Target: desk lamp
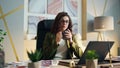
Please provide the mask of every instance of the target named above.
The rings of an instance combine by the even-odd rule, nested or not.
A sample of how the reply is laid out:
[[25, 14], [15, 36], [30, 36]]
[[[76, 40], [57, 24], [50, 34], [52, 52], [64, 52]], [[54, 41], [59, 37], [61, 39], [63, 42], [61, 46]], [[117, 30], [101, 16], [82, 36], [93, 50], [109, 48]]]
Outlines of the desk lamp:
[[[105, 37], [103, 33], [106, 31], [113, 30], [114, 30], [114, 28], [113, 17], [111, 16], [97, 16], [99, 17], [95, 17], [94, 22], [94, 30], [97, 31], [98, 31], [98, 35], [97, 40], [100, 41], [105, 41]], [[109, 53], [110, 63], [111, 67], [113, 67], [112, 63], [112, 59], [111, 61], [112, 57], [112, 56], [110, 52], [110, 47], [109, 49]], [[109, 47], [109, 46], [108, 45], [108, 47]]]
[[94, 30], [97, 31], [98, 31], [98, 33], [97, 40], [100, 41], [105, 41], [104, 31], [105, 33], [105, 31], [114, 30], [114, 28], [113, 17], [111, 16], [97, 16], [99, 17], [95, 17], [94, 20]]

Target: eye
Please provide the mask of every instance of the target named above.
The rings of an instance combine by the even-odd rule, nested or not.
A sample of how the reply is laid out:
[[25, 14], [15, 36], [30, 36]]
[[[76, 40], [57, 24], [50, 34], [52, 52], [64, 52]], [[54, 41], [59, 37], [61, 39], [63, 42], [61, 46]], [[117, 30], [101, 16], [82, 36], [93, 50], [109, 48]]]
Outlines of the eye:
[[69, 23], [69, 20], [62, 20], [60, 21], [64, 23], [65, 21], [65, 23]]

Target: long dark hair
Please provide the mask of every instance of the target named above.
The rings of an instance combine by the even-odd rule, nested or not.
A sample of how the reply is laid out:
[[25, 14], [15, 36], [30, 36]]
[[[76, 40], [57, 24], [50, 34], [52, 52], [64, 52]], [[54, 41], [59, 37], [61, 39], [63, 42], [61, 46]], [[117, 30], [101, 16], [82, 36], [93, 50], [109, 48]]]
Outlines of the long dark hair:
[[51, 29], [51, 32], [55, 34], [58, 32], [59, 32], [59, 27], [60, 29], [59, 24], [60, 26], [60, 20], [65, 16], [67, 16], [69, 19], [69, 24], [67, 29], [69, 29], [72, 33], [72, 21], [70, 17], [67, 12], [62, 12], [58, 13], [58, 14], [55, 18], [53, 25]]

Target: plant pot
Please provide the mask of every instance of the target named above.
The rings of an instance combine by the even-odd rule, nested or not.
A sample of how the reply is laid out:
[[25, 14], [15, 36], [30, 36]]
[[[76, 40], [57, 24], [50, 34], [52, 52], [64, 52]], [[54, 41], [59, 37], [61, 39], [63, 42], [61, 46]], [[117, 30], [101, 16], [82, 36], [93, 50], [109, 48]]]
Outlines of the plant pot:
[[5, 58], [5, 56], [4, 51], [1, 51], [0, 49], [0, 68], [4, 68]]
[[41, 68], [41, 62], [39, 60], [38, 62], [34, 62], [28, 63], [28, 68]]
[[86, 59], [86, 68], [97, 68], [98, 63], [98, 59], [92, 59], [94, 60]]

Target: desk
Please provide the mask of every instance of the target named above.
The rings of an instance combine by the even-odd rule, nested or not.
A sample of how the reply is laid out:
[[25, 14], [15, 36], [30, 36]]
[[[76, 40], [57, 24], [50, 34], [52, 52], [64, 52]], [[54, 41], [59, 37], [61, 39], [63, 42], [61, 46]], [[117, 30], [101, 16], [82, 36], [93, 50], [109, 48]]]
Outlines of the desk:
[[[97, 68], [120, 68], [120, 62], [116, 62], [112, 63], [113, 67], [110, 66], [110, 63], [103, 64], [99, 64]], [[68, 61], [64, 62], [64, 60], [62, 65], [62, 63], [59, 65], [67, 66], [69, 68], [69, 66]], [[74, 68], [86, 68], [86, 66], [84, 65], [76, 65], [76, 67]]]
[[[12, 63], [5, 66], [4, 68], [28, 68], [28, 62], [19, 62], [15, 63]], [[114, 67], [108, 67], [111, 65], [109, 64], [102, 64], [98, 65], [98, 68], [116, 68], [120, 68], [120, 62], [118, 63], [112, 63]], [[60, 64], [56, 65], [52, 65], [52, 64], [48, 67], [41, 67], [44, 68], [71, 68], [67, 65], [58, 65]], [[86, 66], [85, 65], [81, 66], [82, 65], [76, 65], [76, 67], [74, 68], [86, 68]], [[66, 61], [68, 61], [67, 59]]]
[[[113, 67], [110, 67], [110, 64], [100, 64], [99, 63], [98, 68], [120, 68], [120, 63], [112, 63], [113, 65]], [[82, 66], [81, 68], [86, 68], [86, 66]]]
[[113, 67], [110, 66], [110, 64], [103, 64], [97, 65], [101, 68], [120, 68], [120, 62], [118, 63], [112, 63]]

